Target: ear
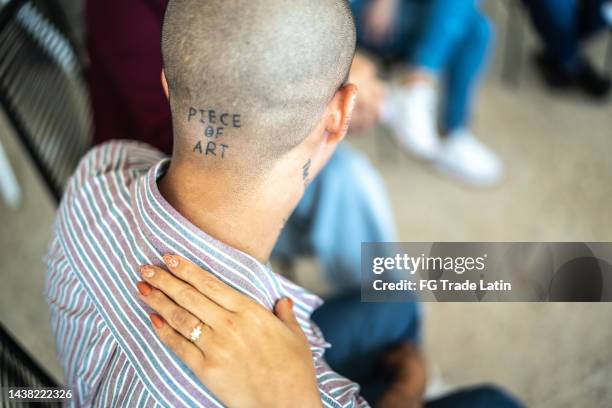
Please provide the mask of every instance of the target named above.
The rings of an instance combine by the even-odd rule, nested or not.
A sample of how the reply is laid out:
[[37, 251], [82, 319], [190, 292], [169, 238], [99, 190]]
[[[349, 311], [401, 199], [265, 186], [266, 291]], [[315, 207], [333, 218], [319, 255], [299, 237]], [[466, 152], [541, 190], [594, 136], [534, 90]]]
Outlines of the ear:
[[164, 70], [162, 68], [161, 75], [161, 81], [162, 87], [167, 99], [169, 96], [168, 84], [167, 82]]
[[327, 136], [327, 143], [331, 143], [336, 144], [343, 140], [348, 131], [352, 114], [354, 108], [358, 90], [356, 85], [352, 84], [346, 84], [337, 91], [327, 109], [327, 117], [325, 121], [325, 129]]

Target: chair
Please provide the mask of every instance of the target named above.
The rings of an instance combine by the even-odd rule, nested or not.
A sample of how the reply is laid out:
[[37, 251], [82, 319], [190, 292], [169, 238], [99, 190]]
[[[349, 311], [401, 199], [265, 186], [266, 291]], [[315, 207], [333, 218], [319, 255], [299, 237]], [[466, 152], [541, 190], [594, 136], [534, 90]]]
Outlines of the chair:
[[[59, 386], [52, 377], [41, 368], [32, 357], [23, 350], [12, 338], [2, 325], [0, 325], [0, 387], [2, 387], [3, 393], [7, 393], [7, 388], [40, 387], [50, 388]], [[8, 399], [6, 394], [2, 396], [2, 407], [9, 407], [26, 406], [27, 403], [16, 400], [12, 401]], [[61, 403], [53, 401], [37, 403], [38, 406], [45, 407], [60, 407]]]
[[503, 49], [502, 81], [513, 86], [518, 86], [520, 79], [520, 75], [522, 71], [523, 55], [524, 30], [521, 19], [522, 6], [518, 0], [510, 0], [502, 4], [506, 6], [507, 15], [504, 45]]
[[[91, 122], [88, 99], [83, 80], [82, 62], [61, 9], [54, 0], [0, 0], [0, 108], [5, 111], [9, 124], [26, 151], [53, 199], [58, 203], [68, 179], [90, 145], [91, 133]], [[0, 387], [52, 387], [58, 385], [19, 345], [6, 330], [0, 327]], [[9, 400], [2, 396], [3, 406], [23, 406], [26, 404]], [[42, 406], [60, 406], [60, 404], [51, 402]]]
[[0, 0], [5, 2], [0, 11], [0, 107], [4, 109], [15, 132], [55, 201], [59, 202], [66, 183], [89, 146], [91, 138], [91, 123], [88, 100], [83, 81], [82, 63], [59, 7], [54, 0]]

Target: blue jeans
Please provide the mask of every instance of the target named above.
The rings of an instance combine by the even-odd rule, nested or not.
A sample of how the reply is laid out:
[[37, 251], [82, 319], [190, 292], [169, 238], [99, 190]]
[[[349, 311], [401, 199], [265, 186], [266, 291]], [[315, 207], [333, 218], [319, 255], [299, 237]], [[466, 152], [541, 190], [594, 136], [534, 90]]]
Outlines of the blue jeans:
[[360, 284], [361, 265], [361, 242], [384, 242], [397, 240], [392, 210], [381, 177], [365, 157], [346, 145], [341, 145], [326, 166], [308, 187], [302, 199], [286, 224], [273, 251], [273, 257], [277, 259], [291, 259], [297, 255], [316, 255], [328, 276], [338, 289], [343, 290], [356, 287]]
[[560, 64], [570, 70], [580, 67], [582, 57], [580, 49], [580, 42], [606, 26], [603, 14], [603, 6], [606, 0], [522, 0], [528, 9], [535, 27], [539, 34], [544, 44], [546, 52]]
[[476, 0], [402, 0], [392, 37], [384, 44], [372, 44], [364, 34], [364, 15], [371, 0], [351, 0], [351, 7], [356, 19], [359, 45], [386, 59], [399, 60], [409, 65], [427, 70], [445, 77], [443, 94], [442, 117], [441, 125], [445, 133], [467, 126], [470, 119], [475, 89], [486, 61], [492, 37], [491, 25], [486, 18], [478, 9]]
[[[360, 292], [353, 292], [331, 299], [313, 313], [312, 319], [321, 329], [326, 339], [333, 346], [325, 352], [325, 359], [334, 370], [361, 385], [361, 394], [370, 404], [374, 404], [391, 385], [391, 380], [384, 375], [378, 364], [385, 352], [405, 342], [416, 343], [420, 342], [420, 312], [417, 302], [391, 302], [387, 303], [373, 302], [367, 303], [361, 302]], [[426, 408], [513, 408], [522, 406], [498, 387], [486, 385], [461, 390], [439, 399], [427, 402]]]

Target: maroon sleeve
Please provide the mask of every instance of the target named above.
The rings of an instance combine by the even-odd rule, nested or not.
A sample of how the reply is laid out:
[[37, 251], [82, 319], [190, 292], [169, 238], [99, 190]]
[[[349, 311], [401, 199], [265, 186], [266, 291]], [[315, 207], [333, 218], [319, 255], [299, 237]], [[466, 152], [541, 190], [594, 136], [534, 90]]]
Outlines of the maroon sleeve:
[[167, 0], [87, 0], [86, 8], [87, 48], [90, 60], [90, 67], [87, 74], [91, 97], [95, 130], [94, 135], [94, 145], [112, 139], [132, 139], [146, 142], [167, 153], [172, 151], [172, 127], [169, 105], [160, 82], [162, 65], [161, 48], [161, 28]]

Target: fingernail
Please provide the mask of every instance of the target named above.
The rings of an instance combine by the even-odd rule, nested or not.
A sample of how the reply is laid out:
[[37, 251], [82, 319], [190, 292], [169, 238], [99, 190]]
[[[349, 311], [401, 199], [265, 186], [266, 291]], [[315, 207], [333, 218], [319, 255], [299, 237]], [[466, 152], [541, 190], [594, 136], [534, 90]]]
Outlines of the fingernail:
[[142, 296], [148, 296], [151, 292], [152, 289], [151, 286], [144, 282], [138, 282], [136, 285], [138, 290]]
[[150, 278], [154, 276], [155, 272], [155, 271], [152, 267], [148, 266], [142, 266], [140, 270], [142, 275], [147, 278]]
[[151, 313], [149, 316], [151, 320], [153, 325], [158, 329], [160, 329], [164, 324], [162, 317], [154, 313]]
[[163, 257], [164, 261], [168, 267], [173, 268], [174, 268], [178, 267], [179, 263], [179, 260], [175, 257], [171, 255], [166, 255], [164, 256]]
[[288, 297], [286, 297], [288, 303], [291, 308], [293, 307], [294, 303], [292, 299]]

